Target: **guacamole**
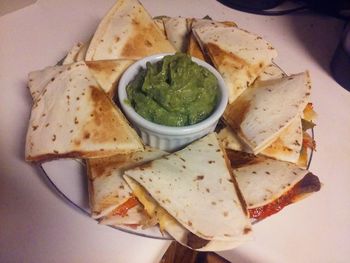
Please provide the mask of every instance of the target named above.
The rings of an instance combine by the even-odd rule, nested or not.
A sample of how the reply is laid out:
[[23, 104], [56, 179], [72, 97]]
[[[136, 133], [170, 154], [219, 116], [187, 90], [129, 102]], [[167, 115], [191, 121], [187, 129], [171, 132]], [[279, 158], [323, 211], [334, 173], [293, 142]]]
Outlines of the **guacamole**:
[[132, 81], [128, 84], [126, 88], [128, 100], [135, 111], [146, 119], [159, 124], [170, 126], [183, 126], [195, 124], [207, 118], [213, 111], [216, 105], [218, 97], [218, 82], [215, 76], [210, 71], [191, 60], [190, 56], [182, 53], [177, 53], [173, 55], [166, 56], [160, 61], [152, 64], [148, 62], [145, 69], [142, 69]]

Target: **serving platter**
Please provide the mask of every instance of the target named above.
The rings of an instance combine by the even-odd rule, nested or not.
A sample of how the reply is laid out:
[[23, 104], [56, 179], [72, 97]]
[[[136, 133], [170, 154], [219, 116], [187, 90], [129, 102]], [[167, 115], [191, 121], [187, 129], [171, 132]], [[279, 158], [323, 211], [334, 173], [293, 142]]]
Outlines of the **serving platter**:
[[[40, 167], [51, 185], [58, 195], [71, 206], [90, 218], [94, 220], [91, 216], [88, 187], [87, 166], [84, 161], [75, 159], [55, 159], [40, 164]], [[145, 237], [157, 239], [168, 240], [173, 239], [168, 235], [160, 231], [159, 227], [156, 226], [145, 229], [141, 227], [123, 226], [113, 226], [115, 229], [132, 234]], [[257, 81], [261, 81], [270, 80], [275, 78], [278, 79], [282, 76], [288, 75], [276, 65], [273, 64], [265, 69], [264, 73], [259, 75]], [[310, 149], [309, 154], [307, 169], [310, 165], [312, 156], [312, 152]], [[260, 40], [260, 38], [254, 38], [254, 41]], [[70, 156], [76, 159], [76, 156], [72, 155]], [[54, 142], [56, 139], [56, 134], [55, 136], [53, 140]], [[53, 77], [51, 81], [56, 80]], [[313, 129], [311, 132], [313, 138]], [[269, 50], [273, 50], [272, 46]], [[78, 96], [76, 100], [80, 100]], [[84, 158], [88, 156], [80, 156]], [[270, 64], [273, 58], [269, 62]], [[36, 125], [34, 129], [36, 131]], [[46, 91], [42, 93], [45, 94]]]

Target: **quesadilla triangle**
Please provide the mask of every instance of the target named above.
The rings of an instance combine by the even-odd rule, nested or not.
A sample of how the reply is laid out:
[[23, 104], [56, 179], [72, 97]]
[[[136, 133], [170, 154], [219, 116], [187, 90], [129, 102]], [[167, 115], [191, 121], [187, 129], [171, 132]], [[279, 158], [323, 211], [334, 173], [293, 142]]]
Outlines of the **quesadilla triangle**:
[[311, 89], [309, 74], [306, 72], [275, 80], [260, 82], [259, 86], [255, 86], [248, 89], [233, 103], [227, 106], [223, 116], [225, 121], [250, 148], [254, 154], [258, 154], [274, 142], [287, 127], [296, 119], [300, 119], [303, 111], [309, 100]]
[[189, 27], [187, 19], [182, 17], [174, 17], [176, 18], [168, 17], [164, 17], [163, 20], [166, 35], [171, 44], [175, 47], [176, 51], [185, 52], [187, 49], [189, 38], [190, 27]]
[[105, 91], [110, 98], [112, 98], [115, 96], [118, 83], [121, 76], [124, 72], [130, 65], [134, 63], [134, 60], [125, 60], [119, 59], [121, 60], [107, 60], [91, 61], [87, 61], [86, 64], [94, 77], [103, 90]]
[[89, 195], [91, 214], [92, 217], [101, 221], [99, 223], [111, 225], [135, 224], [140, 225], [146, 220], [144, 214], [140, 212], [142, 209], [141, 205], [132, 194], [132, 192], [122, 176], [122, 175], [125, 170], [160, 157], [167, 153], [157, 149], [146, 147], [145, 151], [126, 154], [120, 154], [105, 158], [96, 158], [87, 160]]
[[136, 133], [129, 125], [126, 119], [121, 112], [107, 96], [95, 80], [84, 62], [78, 62], [68, 66], [65, 70], [57, 74], [51, 80], [44, 88], [38, 97], [34, 102], [32, 109], [27, 133], [25, 155], [27, 161], [42, 161], [54, 158], [64, 157], [83, 158], [93, 158], [110, 156], [115, 154], [128, 153], [143, 150], [142, 142]]
[[120, 59], [131, 59], [135, 60], [158, 53], [175, 52], [174, 48], [161, 31], [141, 4], [136, 0], [119, 0], [101, 21], [91, 41], [86, 54], [86, 61], [97, 60]]
[[124, 177], [135, 195], [144, 206], [148, 216], [157, 217], [161, 230], [165, 230], [179, 242], [194, 249], [207, 249], [214, 244], [220, 244], [227, 249], [247, 239], [251, 231], [251, 225], [247, 215], [245, 205], [228, 166], [230, 162], [225, 158], [225, 154], [217, 139], [214, 132], [191, 144], [182, 150], [145, 164], [125, 172]]
[[227, 155], [231, 163], [232, 169], [240, 190], [247, 204], [250, 217], [259, 220], [263, 219], [278, 212], [286, 206], [296, 202], [315, 192], [320, 191], [321, 184], [317, 176], [305, 169], [301, 168], [294, 164], [276, 160], [260, 156], [259, 157], [246, 153], [227, 150]]
[[[270, 145], [266, 148], [260, 152], [260, 154], [279, 160], [295, 163], [299, 161], [302, 149], [303, 139], [303, 135], [301, 122], [301, 118], [296, 118], [282, 131], [277, 139]], [[250, 147], [244, 143], [234, 131], [229, 127], [225, 127], [218, 133], [218, 137], [221, 142], [225, 148], [243, 152], [252, 153]]]
[[277, 55], [276, 50], [266, 41], [260, 37], [237, 27], [230, 27], [218, 24], [212, 25], [211, 24], [192, 26], [192, 31], [196, 37], [203, 51], [207, 53], [217, 70], [221, 73], [229, 91], [229, 103], [231, 103], [251, 85], [254, 81], [272, 61]]

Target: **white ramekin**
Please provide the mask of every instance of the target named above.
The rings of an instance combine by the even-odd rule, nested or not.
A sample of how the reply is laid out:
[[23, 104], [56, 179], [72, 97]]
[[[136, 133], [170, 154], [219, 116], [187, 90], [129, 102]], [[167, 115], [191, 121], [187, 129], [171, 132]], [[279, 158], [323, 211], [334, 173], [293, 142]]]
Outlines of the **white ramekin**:
[[141, 68], [145, 68], [147, 62], [153, 63], [161, 60], [164, 56], [173, 54], [163, 53], [143, 58], [136, 62], [127, 69], [122, 76], [119, 82], [118, 89], [118, 96], [121, 107], [126, 116], [136, 129], [145, 144], [163, 150], [171, 152], [185, 146], [195, 140], [200, 138], [213, 131], [215, 128], [226, 107], [228, 100], [228, 93], [223, 79], [216, 69], [207, 63], [192, 56], [192, 61], [206, 68], [214, 74], [218, 80], [219, 88], [219, 96], [217, 104], [212, 114], [202, 121], [196, 124], [182, 127], [174, 127], [157, 124], [145, 119], [135, 111], [133, 107], [127, 102], [127, 98], [126, 87], [129, 82], [134, 79], [139, 72]]

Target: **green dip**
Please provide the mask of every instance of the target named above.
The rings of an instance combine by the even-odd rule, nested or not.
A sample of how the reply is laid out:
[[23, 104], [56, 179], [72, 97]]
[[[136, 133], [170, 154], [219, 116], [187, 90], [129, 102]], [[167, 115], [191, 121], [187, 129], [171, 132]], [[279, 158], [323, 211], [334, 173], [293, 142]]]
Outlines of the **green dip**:
[[160, 61], [152, 64], [148, 62], [146, 65], [146, 69], [142, 69], [132, 81], [128, 84], [126, 88], [128, 100], [137, 113], [146, 119], [159, 124], [170, 126], [182, 126], [191, 125], [199, 122], [208, 117], [213, 111], [216, 105], [218, 97], [218, 82], [214, 74], [205, 68], [192, 61], [189, 55], [181, 53], [177, 53], [173, 55], [166, 56]]

